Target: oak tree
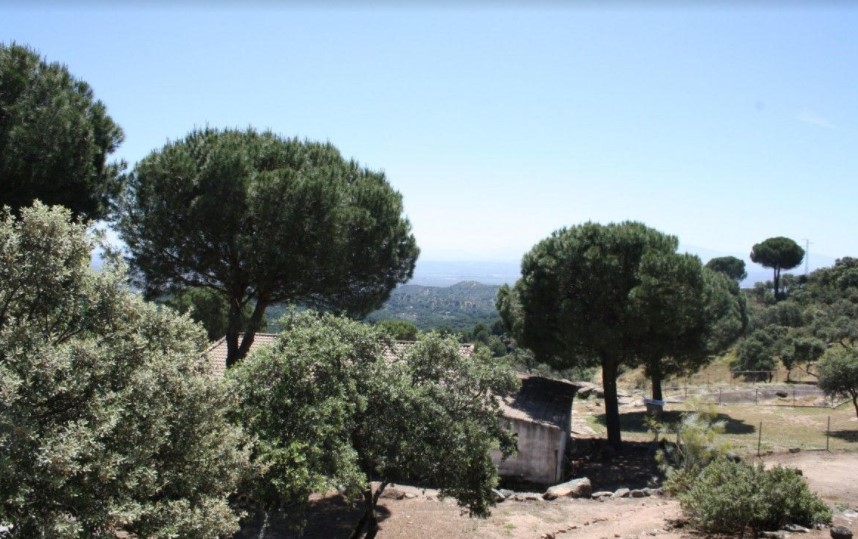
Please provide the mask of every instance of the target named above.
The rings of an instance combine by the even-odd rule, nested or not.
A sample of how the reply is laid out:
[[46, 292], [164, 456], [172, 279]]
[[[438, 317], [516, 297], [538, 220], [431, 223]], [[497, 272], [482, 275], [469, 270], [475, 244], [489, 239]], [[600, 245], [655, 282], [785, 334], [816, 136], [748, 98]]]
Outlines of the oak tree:
[[259, 440], [254, 458], [266, 471], [247, 490], [263, 509], [304, 508], [310, 493], [336, 487], [365, 506], [352, 537], [373, 537], [378, 529], [374, 507], [389, 482], [411, 482], [436, 486], [476, 515], [485, 515], [494, 501], [492, 490], [497, 480], [497, 471], [491, 460], [490, 449], [500, 449], [505, 456], [514, 451], [514, 437], [504, 426], [496, 396], [514, 390], [518, 382], [510, 368], [480, 352], [463, 357], [458, 341], [435, 334], [421, 335], [414, 344], [396, 346], [376, 327], [332, 315], [306, 311], [283, 319], [285, 329], [275, 344], [255, 352], [227, 373], [239, 387], [241, 420]]
[[858, 350], [850, 346], [835, 345], [824, 354], [818, 366], [818, 385], [828, 396], [844, 396], [850, 398], [855, 408], [858, 417]]
[[111, 267], [97, 274], [89, 268], [92, 245], [84, 225], [70, 222], [70, 210], [38, 204], [21, 210], [19, 218], [4, 212], [0, 228], [0, 410], [0, 522], [13, 525], [12, 536], [69, 538], [130, 536], [203, 538], [232, 535], [238, 528], [239, 517], [226, 500], [248, 469], [248, 440], [228, 415], [235, 402], [225, 385], [207, 375], [208, 367], [200, 358], [207, 345], [202, 328], [188, 318], [146, 302], [129, 290], [122, 267]]

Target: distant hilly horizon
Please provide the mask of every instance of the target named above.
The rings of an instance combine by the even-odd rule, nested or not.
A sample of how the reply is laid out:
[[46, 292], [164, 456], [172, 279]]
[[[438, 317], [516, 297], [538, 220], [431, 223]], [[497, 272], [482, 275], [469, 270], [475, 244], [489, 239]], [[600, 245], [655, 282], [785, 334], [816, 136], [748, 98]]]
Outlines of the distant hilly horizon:
[[[446, 287], [469, 281], [490, 285], [514, 284], [520, 276], [520, 260], [426, 260], [421, 258], [417, 261], [413, 277], [406, 284], [423, 286]], [[744, 288], [752, 288], [755, 283], [770, 281], [772, 277], [772, 271], [750, 261], [749, 256], [732, 253], [725, 253], [692, 246], [680, 246], [679, 252], [686, 252], [697, 255], [704, 263], [712, 258], [724, 256], [733, 256], [745, 260], [748, 277], [740, 284]], [[807, 269], [811, 272], [819, 268], [832, 266], [836, 259], [829, 256], [812, 253]], [[104, 263], [100, 252], [96, 251], [92, 255], [91, 266], [99, 271]], [[797, 275], [804, 275], [805, 267], [803, 262], [798, 268], [785, 272]]]
[[[499, 260], [491, 261], [469, 260], [426, 260], [418, 259], [412, 279], [406, 284], [426, 286], [446, 287], [469, 281], [490, 285], [514, 284], [520, 276], [520, 260]], [[734, 256], [745, 261], [748, 277], [740, 283], [743, 288], [752, 288], [756, 282], [764, 282], [772, 280], [772, 270], [751, 262], [749, 256], [732, 253], [725, 253], [692, 246], [680, 246], [679, 252], [686, 252], [697, 255], [704, 263], [713, 258], [725, 256]], [[832, 266], [836, 259], [829, 256], [811, 253], [807, 270], [811, 272], [819, 268]], [[806, 265], [803, 263], [797, 267], [784, 273], [804, 275]]]

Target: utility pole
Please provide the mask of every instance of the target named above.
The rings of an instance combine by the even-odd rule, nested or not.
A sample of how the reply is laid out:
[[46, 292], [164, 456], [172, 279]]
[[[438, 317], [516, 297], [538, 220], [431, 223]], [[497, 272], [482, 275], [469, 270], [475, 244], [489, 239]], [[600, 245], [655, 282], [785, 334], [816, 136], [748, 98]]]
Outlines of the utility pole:
[[809, 247], [811, 244], [810, 240], [806, 238], [804, 238], [805, 244], [805, 278], [808, 274], [809, 266]]

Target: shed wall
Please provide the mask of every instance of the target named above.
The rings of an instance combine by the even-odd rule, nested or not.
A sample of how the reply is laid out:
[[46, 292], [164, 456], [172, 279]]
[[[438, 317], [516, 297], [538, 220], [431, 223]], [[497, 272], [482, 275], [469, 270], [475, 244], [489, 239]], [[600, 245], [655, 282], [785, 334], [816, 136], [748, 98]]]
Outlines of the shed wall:
[[511, 428], [517, 435], [519, 452], [501, 463], [499, 451], [493, 452], [492, 459], [498, 467], [500, 475], [536, 483], [549, 484], [554, 484], [562, 480], [564, 456], [568, 434], [556, 427], [515, 419], [508, 419]]

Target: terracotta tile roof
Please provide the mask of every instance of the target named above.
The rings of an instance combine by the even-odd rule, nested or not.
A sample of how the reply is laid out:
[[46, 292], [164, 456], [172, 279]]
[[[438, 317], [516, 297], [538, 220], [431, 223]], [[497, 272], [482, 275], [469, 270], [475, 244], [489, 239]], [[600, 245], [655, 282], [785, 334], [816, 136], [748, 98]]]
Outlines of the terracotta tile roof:
[[[204, 353], [210, 364], [211, 374], [216, 377], [223, 377], [226, 370], [227, 347], [226, 338], [223, 337], [210, 346]], [[276, 341], [278, 334], [256, 333], [248, 354], [260, 348], [271, 344]], [[239, 334], [239, 342], [243, 338], [243, 334]]]
[[554, 380], [537, 376], [520, 374], [521, 388], [517, 394], [499, 399], [505, 416], [512, 419], [517, 419], [547, 425], [555, 426], [563, 430], [568, 429], [568, 420], [570, 416], [573, 399], [578, 387], [570, 382], [563, 380]]

